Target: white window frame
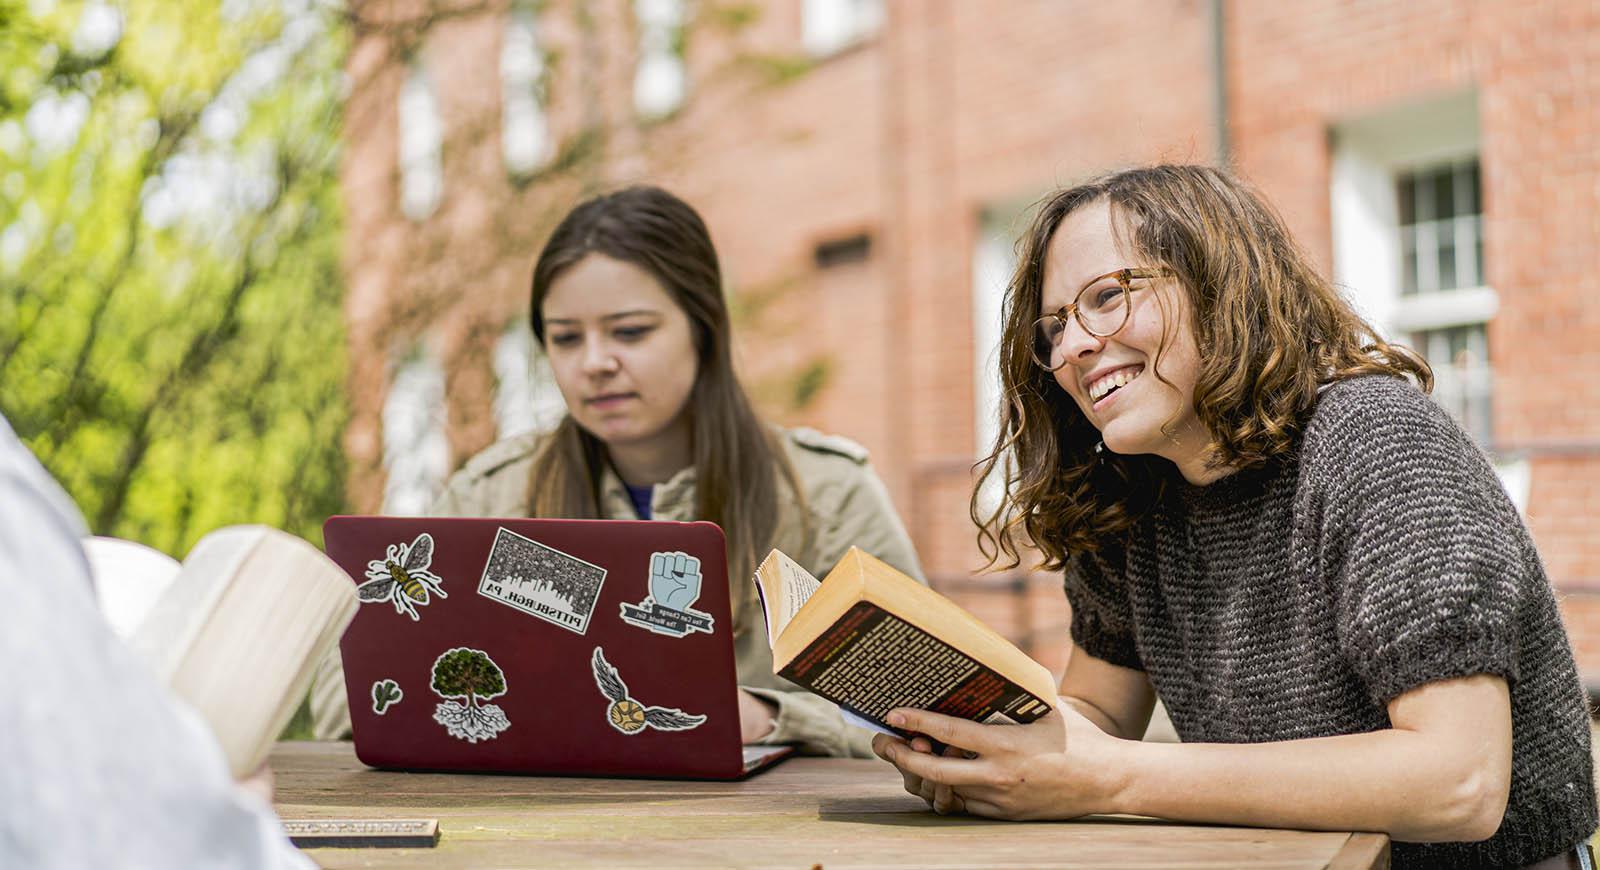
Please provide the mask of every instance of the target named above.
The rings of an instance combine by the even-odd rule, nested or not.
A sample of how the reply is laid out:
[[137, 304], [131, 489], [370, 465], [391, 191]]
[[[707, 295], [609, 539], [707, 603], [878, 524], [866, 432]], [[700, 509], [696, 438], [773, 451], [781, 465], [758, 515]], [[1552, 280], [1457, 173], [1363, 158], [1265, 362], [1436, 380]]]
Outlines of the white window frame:
[[[1016, 264], [1016, 227], [1020, 220], [1021, 209], [998, 208], [984, 211], [977, 223], [972, 256], [972, 304], [975, 459], [988, 456], [998, 434], [1001, 404], [999, 351], [1004, 328], [1003, 305], [1006, 291]], [[985, 479], [977, 494], [978, 509], [986, 515], [997, 506], [1001, 495], [1001, 480], [993, 475]]]
[[1470, 300], [1459, 296], [1463, 289], [1403, 296], [1401, 289], [1402, 263], [1396, 186], [1399, 173], [1428, 165], [1478, 156], [1480, 148], [1476, 94], [1470, 91], [1415, 106], [1404, 106], [1335, 125], [1330, 194], [1335, 279], [1372, 324], [1388, 338], [1401, 338], [1406, 332], [1489, 320], [1498, 308], [1498, 297], [1486, 284], [1472, 290]]
[[802, 0], [801, 39], [805, 50], [814, 57], [824, 57], [841, 52], [876, 35], [884, 26], [885, 10], [883, 0]]
[[402, 212], [413, 221], [424, 221], [434, 213], [442, 200], [443, 188], [442, 155], [442, 124], [431, 80], [421, 64], [412, 63], [399, 92], [397, 111], [400, 182], [400, 204]]
[[507, 171], [515, 177], [530, 174], [548, 165], [556, 151], [545, 108], [547, 67], [545, 53], [540, 41], [537, 16], [532, 9], [517, 6], [508, 14], [500, 60], [502, 99], [502, 155]]
[[395, 366], [381, 412], [383, 432], [383, 464], [386, 474], [383, 510], [386, 514], [415, 516], [425, 514], [443, 487], [449, 471], [449, 450], [445, 396], [446, 373], [434, 355], [424, 346], [418, 346]]
[[687, 21], [687, 10], [684, 0], [633, 0], [638, 42], [634, 86], [634, 103], [636, 112], [645, 119], [663, 118], [680, 108], [687, 98], [688, 78], [686, 59], [672, 47], [682, 38]]
[[566, 404], [555, 381], [547, 356], [537, 345], [526, 321], [518, 320], [509, 326], [495, 345], [492, 362], [496, 376], [493, 410], [498, 429], [498, 437], [505, 438], [531, 431], [546, 432], [553, 430], [567, 412]]
[[[1414, 221], [1409, 225], [1402, 224], [1402, 302], [1414, 297], [1444, 293], [1452, 295], [1485, 286], [1477, 254], [1482, 242], [1483, 224], [1480, 190], [1474, 212]], [[1468, 157], [1402, 167], [1396, 173], [1397, 186], [1401, 176], [1435, 175], [1443, 169], [1450, 173], [1453, 201], [1458, 203], [1467, 198], [1470, 189], [1463, 169], [1468, 163], [1476, 167], [1481, 162], [1475, 152]], [[1453, 269], [1458, 279], [1445, 288], [1440, 277], [1438, 252], [1440, 236], [1447, 233], [1454, 248]], [[1413, 185], [1412, 197], [1415, 201], [1428, 200], [1430, 212], [1436, 207], [1433, 185]], [[1409, 240], [1416, 267], [1415, 272], [1405, 264], [1405, 247]], [[1414, 277], [1416, 286], [1407, 293], [1406, 286]], [[1425, 247], [1432, 256], [1420, 257]], [[1461, 245], [1464, 235], [1469, 244]], [[1403, 199], [1405, 195], [1397, 190], [1397, 195]]]
[[[1477, 93], [1468, 91], [1446, 95], [1418, 104], [1402, 105], [1334, 125], [1330, 191], [1334, 280], [1383, 338], [1409, 344], [1413, 333], [1488, 323], [1499, 310], [1499, 295], [1482, 277], [1471, 286], [1409, 294], [1403, 292], [1403, 262], [1397, 185], [1402, 174], [1449, 162], [1479, 158], [1482, 172]], [[1497, 461], [1497, 470], [1519, 509], [1527, 503], [1528, 476], [1525, 461], [1509, 458]]]

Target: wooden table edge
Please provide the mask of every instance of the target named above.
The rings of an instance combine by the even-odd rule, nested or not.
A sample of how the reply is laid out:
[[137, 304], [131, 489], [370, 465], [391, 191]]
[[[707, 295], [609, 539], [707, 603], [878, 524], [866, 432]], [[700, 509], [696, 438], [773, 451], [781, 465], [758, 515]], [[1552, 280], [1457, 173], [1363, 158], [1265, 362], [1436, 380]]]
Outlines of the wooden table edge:
[[1390, 866], [1390, 845], [1389, 838], [1383, 834], [1369, 833], [1352, 833], [1327, 865], [1327, 870], [1387, 870]]

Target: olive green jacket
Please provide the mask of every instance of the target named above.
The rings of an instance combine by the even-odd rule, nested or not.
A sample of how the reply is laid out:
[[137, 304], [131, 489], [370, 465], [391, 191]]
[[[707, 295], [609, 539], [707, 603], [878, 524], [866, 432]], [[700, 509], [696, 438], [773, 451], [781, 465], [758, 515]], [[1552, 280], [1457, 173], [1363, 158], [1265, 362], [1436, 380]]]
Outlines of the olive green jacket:
[[[811, 534], [808, 541], [804, 521], [792, 501], [780, 506], [780, 523], [774, 544], [819, 578], [824, 576], [853, 544], [925, 583], [914, 549], [883, 485], [868, 463], [867, 450], [849, 440], [804, 429], [782, 430], [779, 437], [805, 494]], [[777, 727], [761, 742], [798, 744], [803, 751], [816, 754], [870, 756], [870, 733], [843, 723], [836, 706], [774, 675], [770, 647], [753, 581], [748, 576], [729, 577], [738, 683], [746, 690], [778, 706]], [[438, 516], [516, 517], [526, 515], [530, 469], [544, 436], [532, 433], [499, 441], [468, 461], [451, 479], [429, 513]], [[350, 727], [341, 667], [335, 655], [321, 667], [311, 693], [314, 732], [323, 739], [348, 735]], [[652, 519], [674, 521], [695, 521], [695, 469], [690, 466], [652, 490]], [[600, 484], [601, 514], [608, 519], [634, 519], [636, 512], [620, 479], [607, 467]]]

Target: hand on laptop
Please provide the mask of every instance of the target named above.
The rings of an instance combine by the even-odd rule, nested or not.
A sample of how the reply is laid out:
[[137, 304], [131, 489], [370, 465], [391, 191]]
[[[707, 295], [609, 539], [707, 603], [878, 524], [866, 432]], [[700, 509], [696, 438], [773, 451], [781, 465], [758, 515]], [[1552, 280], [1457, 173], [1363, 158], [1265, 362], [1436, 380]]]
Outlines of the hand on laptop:
[[769, 702], [757, 697], [741, 687], [739, 691], [739, 709], [741, 733], [741, 742], [747, 744], [755, 743], [772, 733], [777, 723], [777, 707]]

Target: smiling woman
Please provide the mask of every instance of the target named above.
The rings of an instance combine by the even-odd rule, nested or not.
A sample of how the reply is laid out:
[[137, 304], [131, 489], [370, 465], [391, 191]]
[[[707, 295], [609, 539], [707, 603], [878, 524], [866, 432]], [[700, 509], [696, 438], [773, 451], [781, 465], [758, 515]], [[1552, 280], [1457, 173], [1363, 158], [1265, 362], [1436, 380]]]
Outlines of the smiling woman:
[[[1483, 454], [1425, 393], [1432, 377], [1420, 358], [1378, 336], [1315, 270], [1268, 205], [1241, 180], [1206, 166], [1159, 166], [1114, 174], [1051, 196], [1031, 226], [1009, 291], [1000, 369], [1007, 405], [986, 473], [1003, 478], [998, 509], [977, 519], [989, 554], [1019, 560], [1018, 541], [1030, 541], [1063, 576], [1072, 611], [1072, 643], [1056, 712], [1026, 726], [987, 726], [911, 709], [890, 713], [889, 723], [922, 735], [907, 741], [879, 735], [874, 746], [935, 809], [1009, 818], [1064, 818], [1111, 811], [1203, 822], [1389, 833], [1396, 867], [1570, 866], [1598, 821], [1587, 708], [1559, 611], [1531, 537]], [[1158, 696], [1170, 714], [1181, 744], [1139, 742]]]

